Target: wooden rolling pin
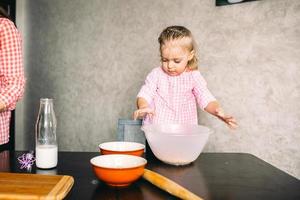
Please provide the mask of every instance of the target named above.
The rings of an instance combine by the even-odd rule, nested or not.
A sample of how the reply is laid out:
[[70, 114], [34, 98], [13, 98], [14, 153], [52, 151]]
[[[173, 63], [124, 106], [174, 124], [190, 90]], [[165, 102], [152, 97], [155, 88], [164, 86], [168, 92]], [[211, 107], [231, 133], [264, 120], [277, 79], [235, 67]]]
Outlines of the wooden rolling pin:
[[157, 173], [147, 169], [144, 169], [144, 171], [143, 178], [165, 191], [166, 191], [171, 194], [182, 199], [189, 200], [203, 200], [203, 199], [173, 181]]

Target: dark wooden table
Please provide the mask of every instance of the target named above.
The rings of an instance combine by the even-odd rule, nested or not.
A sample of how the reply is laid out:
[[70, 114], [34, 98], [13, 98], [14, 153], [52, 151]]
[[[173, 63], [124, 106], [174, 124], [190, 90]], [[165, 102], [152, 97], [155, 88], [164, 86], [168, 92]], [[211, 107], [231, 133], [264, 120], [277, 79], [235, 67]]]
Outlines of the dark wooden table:
[[[159, 173], [175, 181], [206, 200], [234, 200], [238, 199], [243, 200], [278, 200], [300, 200], [300, 180], [297, 179], [252, 155], [241, 153], [202, 153], [194, 163], [187, 166], [178, 167], [165, 164], [152, 157], [146, 156], [148, 161], [147, 168]], [[74, 177], [75, 181], [73, 188], [65, 199], [82, 199], [86, 200], [93, 199], [105, 199], [135, 200], [146, 199], [151, 200], [162, 199], [177, 199], [144, 180], [141, 179], [130, 186], [126, 188], [119, 189], [106, 186], [103, 182], [97, 180], [93, 172], [89, 162], [92, 157], [99, 155], [99, 152], [59, 152], [59, 160], [57, 168], [50, 170], [40, 170], [33, 167], [31, 171], [21, 170], [16, 158], [25, 152], [14, 152], [4, 151], [0, 153], [0, 171], [23, 173], [32, 173], [49, 174], [70, 175]]]

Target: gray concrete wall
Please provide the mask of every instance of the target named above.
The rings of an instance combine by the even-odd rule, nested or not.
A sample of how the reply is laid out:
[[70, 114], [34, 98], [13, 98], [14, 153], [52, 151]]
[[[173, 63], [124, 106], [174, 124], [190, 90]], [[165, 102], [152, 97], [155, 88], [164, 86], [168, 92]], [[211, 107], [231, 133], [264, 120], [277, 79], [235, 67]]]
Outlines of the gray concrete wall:
[[25, 98], [19, 103], [17, 111], [17, 149], [32, 149], [34, 140], [34, 125], [39, 104], [39, 97], [53, 97], [58, 124], [59, 150], [64, 151], [96, 151], [99, 143], [116, 139], [117, 118], [130, 118], [135, 106], [135, 97], [147, 73], [153, 68], [159, 65], [159, 56], [157, 38], [162, 29], [167, 26], [176, 24], [188, 27], [193, 33], [199, 44], [200, 68], [211, 90], [227, 112], [233, 114], [238, 120], [240, 127], [237, 131], [231, 131], [221, 122], [204, 112], [200, 112], [200, 123], [210, 127], [215, 131], [204, 150], [211, 152], [248, 152], [295, 176], [300, 178], [300, 78], [300, 0], [264, 0], [228, 6], [215, 7], [214, 0], [154, 0], [150, 1], [132, 0], [50, 0], [17, 0], [18, 22], [24, 37], [26, 75], [28, 79]]

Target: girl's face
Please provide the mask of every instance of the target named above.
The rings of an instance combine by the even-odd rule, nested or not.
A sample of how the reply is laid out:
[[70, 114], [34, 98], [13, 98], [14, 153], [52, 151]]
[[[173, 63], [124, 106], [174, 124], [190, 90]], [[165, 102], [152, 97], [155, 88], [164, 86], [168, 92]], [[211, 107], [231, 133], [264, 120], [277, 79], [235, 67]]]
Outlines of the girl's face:
[[193, 50], [192, 52], [187, 49], [186, 45], [184, 45], [186, 41], [183, 41], [186, 39], [177, 39], [179, 40], [166, 41], [164, 45], [161, 46], [161, 56], [162, 68], [164, 72], [171, 76], [177, 76], [184, 72], [185, 71], [187, 67], [188, 61], [192, 59], [194, 55], [194, 54]]

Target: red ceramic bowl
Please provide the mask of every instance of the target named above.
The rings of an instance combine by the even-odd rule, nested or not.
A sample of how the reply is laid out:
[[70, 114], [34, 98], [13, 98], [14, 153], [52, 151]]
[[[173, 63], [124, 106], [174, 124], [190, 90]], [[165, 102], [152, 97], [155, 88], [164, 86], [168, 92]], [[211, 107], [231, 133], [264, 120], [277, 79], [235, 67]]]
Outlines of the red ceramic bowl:
[[144, 152], [145, 146], [144, 144], [133, 142], [119, 141], [116, 141], [112, 142], [106, 142], [99, 145], [99, 148], [102, 155], [115, 154], [125, 154], [129, 155], [142, 156]]
[[144, 158], [137, 156], [117, 154], [112, 154], [110, 155], [101, 155], [93, 158], [89, 161], [92, 164], [93, 170], [98, 179], [106, 183], [107, 185], [121, 187], [127, 186], [129, 185], [138, 179], [143, 175], [145, 166], [147, 162]]

